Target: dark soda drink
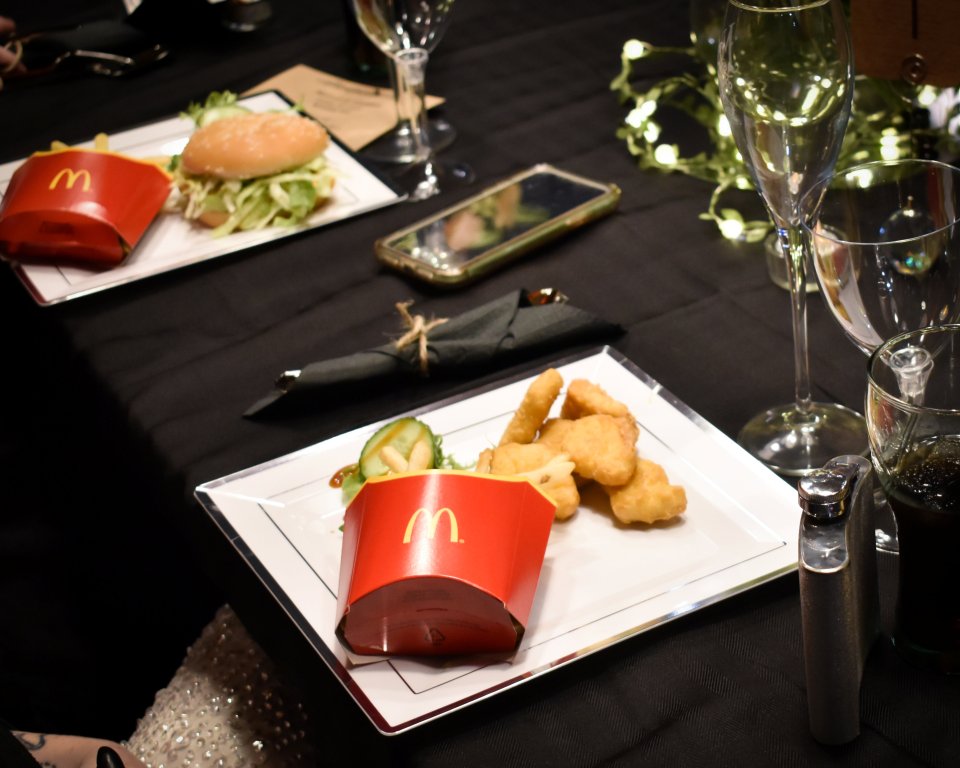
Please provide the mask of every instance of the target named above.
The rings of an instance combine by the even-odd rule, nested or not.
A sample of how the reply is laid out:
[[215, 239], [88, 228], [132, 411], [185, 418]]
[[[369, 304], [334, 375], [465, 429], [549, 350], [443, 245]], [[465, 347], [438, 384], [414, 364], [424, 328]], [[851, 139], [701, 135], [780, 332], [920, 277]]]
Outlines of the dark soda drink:
[[897, 522], [900, 551], [900, 582], [894, 643], [907, 658], [943, 672], [960, 673], [960, 436], [935, 437], [918, 445], [903, 457], [894, 473], [885, 478], [885, 491]]

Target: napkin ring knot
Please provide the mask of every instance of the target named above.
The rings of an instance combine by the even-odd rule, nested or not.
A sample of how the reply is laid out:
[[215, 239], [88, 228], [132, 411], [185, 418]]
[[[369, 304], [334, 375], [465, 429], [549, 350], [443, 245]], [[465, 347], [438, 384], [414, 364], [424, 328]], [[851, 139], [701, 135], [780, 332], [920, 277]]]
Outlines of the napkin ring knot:
[[419, 370], [422, 375], [427, 375], [429, 363], [428, 350], [428, 335], [434, 328], [447, 322], [449, 318], [432, 318], [428, 321], [422, 314], [412, 315], [408, 308], [413, 305], [414, 301], [396, 302], [396, 309], [400, 314], [407, 331], [393, 343], [399, 351], [414, 343], [418, 345], [418, 354]]

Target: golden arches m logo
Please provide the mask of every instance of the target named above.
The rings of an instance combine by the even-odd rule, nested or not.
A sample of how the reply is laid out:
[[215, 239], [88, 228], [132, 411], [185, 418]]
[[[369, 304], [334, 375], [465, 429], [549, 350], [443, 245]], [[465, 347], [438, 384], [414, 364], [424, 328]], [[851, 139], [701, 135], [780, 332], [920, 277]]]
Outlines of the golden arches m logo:
[[449, 507], [444, 507], [431, 514], [426, 508], [417, 509], [411, 516], [406, 527], [402, 543], [407, 544], [411, 542], [416, 525], [422, 515], [427, 522], [427, 539], [434, 539], [441, 517], [446, 516], [449, 522], [450, 538], [450, 543], [460, 543], [458, 522], [454, 513]]
[[89, 171], [81, 168], [78, 172], [70, 168], [63, 168], [55, 175], [49, 185], [49, 190], [55, 190], [60, 183], [64, 178], [66, 189], [71, 189], [77, 184], [78, 180], [82, 179], [82, 191], [89, 191], [92, 179]]

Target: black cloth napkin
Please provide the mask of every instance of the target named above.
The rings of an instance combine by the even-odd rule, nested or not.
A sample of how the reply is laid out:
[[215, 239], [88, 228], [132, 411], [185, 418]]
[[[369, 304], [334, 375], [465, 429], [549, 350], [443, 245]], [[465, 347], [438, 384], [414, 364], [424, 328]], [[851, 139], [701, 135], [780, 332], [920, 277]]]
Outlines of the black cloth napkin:
[[[566, 345], [586, 342], [623, 332], [621, 327], [569, 304], [561, 294], [550, 290], [530, 292], [520, 289], [448, 320], [430, 330], [427, 336], [427, 374], [476, 373], [479, 368], [497, 365], [520, 353], [531, 355]], [[279, 378], [275, 389], [250, 407], [243, 416], [261, 416], [286, 397], [301, 401], [327, 393], [332, 387], [423, 375], [418, 343], [414, 342], [400, 349], [392, 343], [341, 357], [310, 363], [298, 372], [287, 372]]]

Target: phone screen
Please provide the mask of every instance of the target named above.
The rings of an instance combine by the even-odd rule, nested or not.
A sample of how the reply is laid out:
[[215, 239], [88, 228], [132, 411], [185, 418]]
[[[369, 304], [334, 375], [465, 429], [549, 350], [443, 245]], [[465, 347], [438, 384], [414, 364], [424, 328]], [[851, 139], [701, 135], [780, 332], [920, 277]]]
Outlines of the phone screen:
[[521, 238], [525, 233], [609, 192], [603, 186], [578, 182], [574, 179], [545, 170], [533, 173], [472, 200], [436, 219], [390, 240], [386, 245], [412, 259], [438, 270], [456, 270], [502, 244]]

